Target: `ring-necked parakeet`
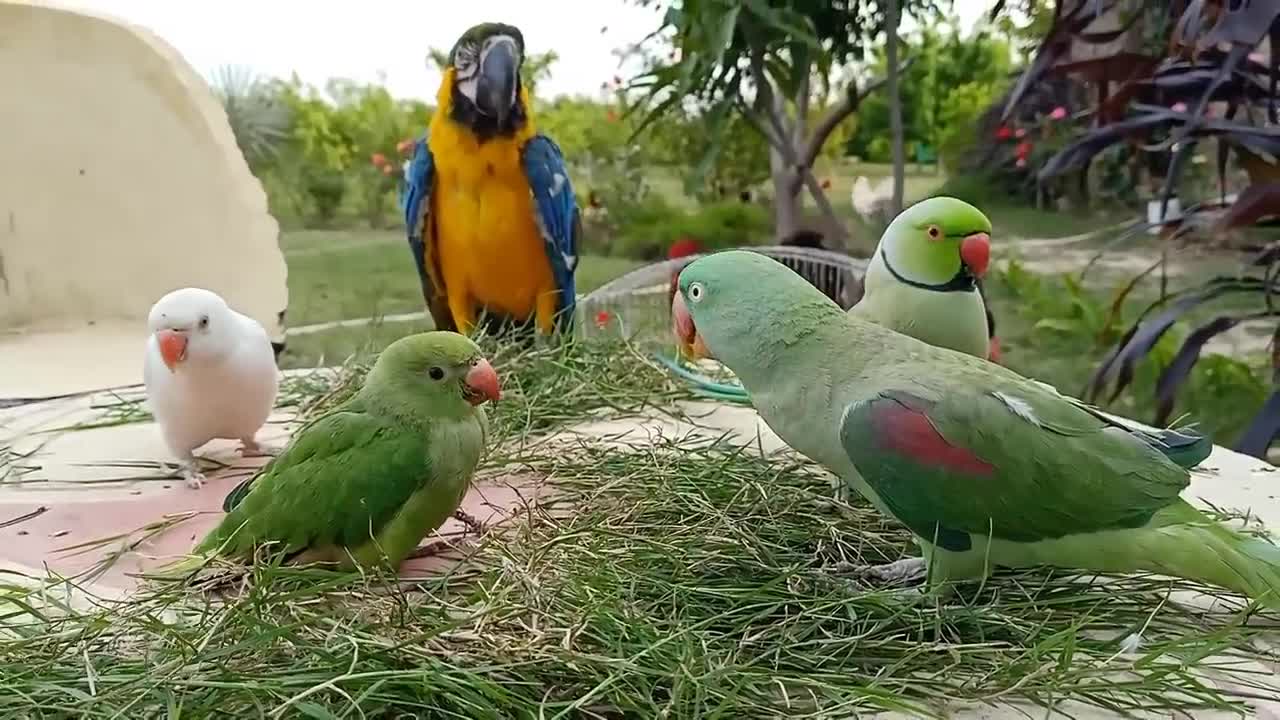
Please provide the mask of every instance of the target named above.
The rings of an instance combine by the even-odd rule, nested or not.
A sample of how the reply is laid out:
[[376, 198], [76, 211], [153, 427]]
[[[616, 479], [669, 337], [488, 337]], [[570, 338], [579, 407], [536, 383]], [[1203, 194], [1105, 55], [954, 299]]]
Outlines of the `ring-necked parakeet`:
[[830, 469], [915, 534], [924, 556], [900, 566], [915, 570], [927, 567], [931, 583], [984, 577], [992, 568], [1048, 565], [1098, 571], [1150, 571], [1208, 582], [1280, 605], [1280, 547], [1230, 531], [1178, 497], [1189, 484], [1189, 473], [1145, 442], [1041, 384], [978, 357], [936, 347], [850, 315], [781, 264], [755, 252], [727, 252], [698, 259], [682, 271], [672, 309], [677, 336], [692, 352], [717, 358], [738, 375], [766, 423], [793, 448]]
[[[979, 209], [963, 201], [945, 196], [925, 199], [896, 216], [882, 236], [865, 275], [863, 296], [851, 310], [850, 314], [934, 345], [989, 359], [993, 324], [977, 281], [986, 273], [989, 262], [991, 222]], [[1135, 434], [1184, 467], [1194, 467], [1212, 452], [1212, 442], [1205, 436], [1185, 430], [1143, 430], [1118, 424], [1077, 400], [1063, 396], [1116, 427]], [[718, 398], [748, 402], [746, 390], [722, 385], [716, 388]]]
[[209, 553], [248, 559], [260, 546], [274, 542], [275, 550], [308, 562], [335, 562], [344, 567], [376, 565], [384, 558], [395, 568], [427, 534], [440, 526], [459, 507], [484, 449], [488, 425], [482, 403], [500, 398], [499, 378], [473, 341], [456, 333], [436, 331], [404, 337], [391, 344], [380, 355], [360, 390], [350, 399], [300, 429], [286, 449], [255, 476], [231, 491], [224, 504], [225, 518], [192, 550], [197, 565]]
[[528, 95], [519, 77], [525, 49], [522, 33], [514, 26], [486, 22], [468, 29], [452, 47], [437, 96], [437, 108], [426, 136], [417, 141], [406, 177], [403, 205], [408, 236], [425, 299], [437, 329], [470, 334], [481, 313], [500, 324], [534, 324], [544, 335], [571, 325], [575, 306], [575, 282], [581, 221], [569, 173], [558, 145], [536, 129]]
[[244, 455], [265, 454], [255, 437], [273, 410], [278, 388], [278, 371], [270, 338], [260, 323], [232, 309], [221, 296], [208, 290], [190, 287], [169, 292], [150, 309], [143, 372], [148, 404], [170, 452], [180, 460], [187, 486], [198, 490], [205, 480], [197, 467], [193, 451], [215, 439], [241, 440]]

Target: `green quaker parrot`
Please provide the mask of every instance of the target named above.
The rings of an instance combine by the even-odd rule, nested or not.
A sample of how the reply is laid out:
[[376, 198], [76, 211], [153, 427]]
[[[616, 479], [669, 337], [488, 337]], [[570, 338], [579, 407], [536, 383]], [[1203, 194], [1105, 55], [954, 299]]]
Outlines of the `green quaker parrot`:
[[400, 338], [381, 353], [362, 387], [352, 398], [302, 428], [284, 451], [255, 476], [231, 491], [224, 504], [225, 518], [191, 551], [195, 558], [170, 572], [196, 568], [210, 555], [250, 559], [257, 548], [273, 542], [277, 550], [302, 562], [334, 562], [345, 568], [374, 566], [384, 560], [396, 568], [427, 534], [439, 527], [459, 507], [485, 447], [487, 422], [482, 403], [500, 398], [499, 378], [473, 341], [453, 332], [429, 332]]
[[699, 258], [682, 271], [672, 310], [677, 337], [695, 353], [716, 358], [738, 375], [766, 423], [793, 448], [827, 467], [912, 531], [923, 551], [923, 558], [897, 562], [871, 573], [886, 578], [924, 574], [936, 589], [951, 581], [982, 578], [994, 567], [1055, 566], [1107, 572], [1151, 571], [1215, 584], [1280, 606], [1280, 547], [1230, 531], [1178, 497], [1189, 484], [1189, 473], [1150, 445], [1045, 386], [984, 359], [933, 346], [847, 314], [798, 275], [763, 255], [738, 251]]
[[[848, 313], [933, 345], [984, 358], [989, 357], [991, 319], [976, 281], [984, 275], [989, 265], [991, 222], [978, 208], [957, 198], [941, 196], [923, 200], [896, 216], [882, 236], [865, 273], [863, 297]], [[1212, 442], [1203, 435], [1186, 431], [1165, 430], [1149, 431], [1122, 426], [1074, 398], [1063, 397], [1118, 429], [1135, 434], [1187, 469], [1203, 461], [1212, 452]], [[717, 397], [747, 402], [746, 390], [721, 385]]]

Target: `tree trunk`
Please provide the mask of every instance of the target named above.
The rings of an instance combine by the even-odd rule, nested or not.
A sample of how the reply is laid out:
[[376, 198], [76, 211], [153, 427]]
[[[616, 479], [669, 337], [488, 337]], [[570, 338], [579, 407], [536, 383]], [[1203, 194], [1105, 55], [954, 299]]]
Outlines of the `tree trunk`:
[[898, 38], [897, 33], [900, 20], [900, 0], [889, 0], [886, 21], [886, 42], [887, 86], [892, 143], [893, 177], [891, 205], [891, 212], [895, 216], [903, 210], [905, 160], [904, 133], [898, 71]]
[[801, 197], [799, 183], [796, 182], [794, 172], [778, 149], [770, 147], [770, 163], [774, 200], [775, 224], [774, 241], [779, 242], [798, 231], [801, 217]]

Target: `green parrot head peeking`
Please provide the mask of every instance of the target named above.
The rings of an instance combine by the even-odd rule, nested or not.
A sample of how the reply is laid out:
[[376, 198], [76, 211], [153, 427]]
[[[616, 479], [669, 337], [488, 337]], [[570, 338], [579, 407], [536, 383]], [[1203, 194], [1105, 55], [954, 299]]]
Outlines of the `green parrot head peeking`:
[[524, 58], [524, 40], [519, 28], [501, 23], [482, 23], [467, 29], [449, 52], [448, 60], [453, 86], [451, 92], [451, 117], [456, 121], [471, 128], [483, 137], [510, 133], [524, 123], [526, 115], [521, 96], [520, 72]]
[[986, 272], [989, 261], [991, 222], [978, 208], [956, 198], [940, 196], [921, 201], [898, 215], [884, 232], [877, 251], [880, 260], [897, 281], [919, 288], [940, 291], [974, 289], [976, 280]]

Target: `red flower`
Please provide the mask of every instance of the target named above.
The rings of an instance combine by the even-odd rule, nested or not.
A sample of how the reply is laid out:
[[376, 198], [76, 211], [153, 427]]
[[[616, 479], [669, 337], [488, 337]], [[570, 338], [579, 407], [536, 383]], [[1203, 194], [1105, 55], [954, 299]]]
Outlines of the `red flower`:
[[1015, 156], [1021, 160], [1025, 160], [1029, 155], [1032, 149], [1032, 143], [1024, 140], [1015, 147]]
[[1021, 139], [1027, 134], [1025, 128], [1018, 128], [1014, 134], [1015, 137]]
[[1049, 115], [1050, 118], [1054, 120], [1059, 120], [1064, 119], [1067, 115], [1067, 111], [1063, 106], [1058, 106], [1053, 109]]
[[673, 259], [701, 253], [702, 249], [700, 245], [696, 239], [689, 237], [681, 237], [670, 246], [668, 253], [668, 259]]
[[606, 327], [612, 318], [611, 314], [608, 311], [602, 310], [596, 314], [595, 320], [597, 327], [602, 328]]
[[374, 153], [371, 157], [372, 164], [376, 167], [381, 167], [387, 163], [386, 157], [381, 153]]
[[1172, 105], [1170, 109], [1175, 112], [1183, 113], [1187, 112], [1188, 108], [1185, 102], [1177, 102]]

